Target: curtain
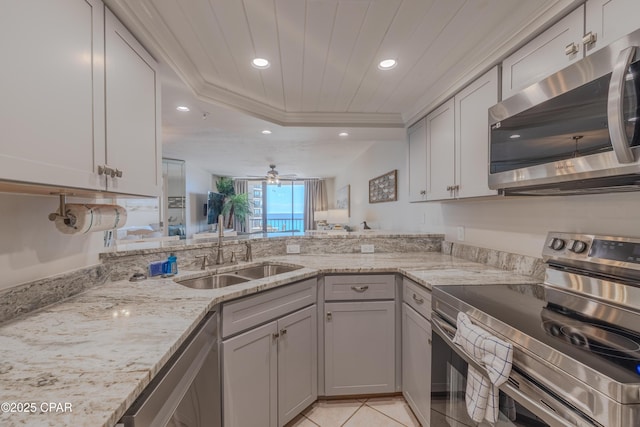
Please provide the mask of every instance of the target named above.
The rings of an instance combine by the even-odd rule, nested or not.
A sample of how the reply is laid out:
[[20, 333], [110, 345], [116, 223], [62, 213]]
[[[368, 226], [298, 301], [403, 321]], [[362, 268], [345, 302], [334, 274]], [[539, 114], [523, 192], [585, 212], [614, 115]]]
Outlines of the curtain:
[[[235, 179], [234, 182], [234, 189], [236, 194], [242, 194], [248, 192], [248, 181], [241, 179]], [[249, 220], [249, 216], [247, 216], [244, 221], [240, 221], [236, 218], [234, 218], [234, 230], [238, 232], [247, 232], [247, 224]]]
[[308, 179], [303, 181], [305, 185], [304, 192], [304, 222], [305, 230], [311, 230], [315, 229], [314, 211], [328, 210], [328, 201], [325, 181], [318, 179]]

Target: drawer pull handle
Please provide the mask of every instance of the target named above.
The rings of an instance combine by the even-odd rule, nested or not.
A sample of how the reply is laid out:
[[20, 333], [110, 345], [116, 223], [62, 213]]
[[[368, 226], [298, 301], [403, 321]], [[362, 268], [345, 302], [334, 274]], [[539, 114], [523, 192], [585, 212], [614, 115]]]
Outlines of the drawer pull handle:
[[368, 290], [369, 286], [351, 286], [351, 289], [357, 292], [362, 293]]
[[423, 298], [419, 298], [414, 292], [413, 297], [414, 301], [419, 304], [423, 304], [424, 303], [424, 299]]
[[285, 334], [286, 336], [287, 330], [288, 329], [281, 329], [280, 331], [280, 335], [284, 336]]
[[569, 56], [574, 54], [578, 53], [579, 49], [579, 46], [575, 43], [571, 43], [565, 47], [565, 55]]
[[275, 339], [279, 338], [280, 334], [281, 333], [274, 333], [272, 334], [273, 338], [274, 339]]
[[328, 312], [326, 313], [327, 321], [331, 321], [332, 319], [332, 312]]

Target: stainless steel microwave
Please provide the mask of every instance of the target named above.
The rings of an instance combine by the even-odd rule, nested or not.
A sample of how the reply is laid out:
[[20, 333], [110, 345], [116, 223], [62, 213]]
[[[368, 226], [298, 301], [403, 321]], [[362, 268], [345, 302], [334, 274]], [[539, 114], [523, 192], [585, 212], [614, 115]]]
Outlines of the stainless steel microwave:
[[558, 195], [640, 190], [640, 30], [626, 36], [606, 47], [497, 104], [489, 109], [490, 154], [489, 173], [489, 187], [505, 194]]

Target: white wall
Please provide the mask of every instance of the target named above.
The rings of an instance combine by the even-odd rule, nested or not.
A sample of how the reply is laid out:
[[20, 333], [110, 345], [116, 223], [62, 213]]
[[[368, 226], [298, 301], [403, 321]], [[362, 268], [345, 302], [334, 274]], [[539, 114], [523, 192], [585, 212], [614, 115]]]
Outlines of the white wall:
[[[78, 269], [99, 263], [98, 254], [104, 250], [103, 245], [104, 232], [95, 232], [84, 235], [66, 235], [58, 231], [53, 223], [48, 220], [48, 214], [58, 210], [59, 198], [55, 196], [37, 196], [6, 194], [0, 194], [0, 272], [0, 289], [4, 289], [28, 282]], [[68, 198], [68, 202], [93, 202], [92, 200]]]
[[[366, 220], [368, 225], [375, 229], [395, 231], [422, 232], [444, 232], [440, 207], [440, 203], [420, 204], [409, 203], [408, 184], [408, 172], [407, 141], [398, 141], [391, 143], [377, 143], [364, 153], [341, 174], [336, 177], [334, 183], [334, 190], [328, 193], [335, 195], [335, 190], [339, 189], [346, 185], [350, 185], [351, 216], [349, 225], [358, 230], [362, 229], [362, 221]], [[386, 173], [398, 169], [398, 201], [370, 204], [368, 198], [368, 190], [369, 180]], [[330, 204], [334, 207], [335, 201], [330, 196]]]
[[[377, 144], [361, 156], [342, 174], [335, 178], [335, 189], [351, 184], [351, 225], [358, 225], [364, 219], [375, 228], [404, 231], [424, 231], [444, 233], [447, 240], [458, 241], [458, 227], [464, 227], [464, 242], [472, 245], [539, 257], [548, 231], [560, 231], [635, 237], [640, 237], [640, 192], [584, 196], [532, 197], [505, 198], [497, 197], [441, 202], [408, 203], [407, 160], [407, 141], [400, 141], [396, 144]], [[368, 204], [368, 179], [398, 168], [398, 202]]]
[[198, 232], [207, 231], [210, 227], [207, 223], [207, 217], [203, 213], [203, 205], [207, 203], [207, 195], [208, 191], [212, 191], [214, 185], [211, 174], [189, 163], [186, 163], [186, 207], [187, 229], [187, 238], [191, 238], [193, 234]]

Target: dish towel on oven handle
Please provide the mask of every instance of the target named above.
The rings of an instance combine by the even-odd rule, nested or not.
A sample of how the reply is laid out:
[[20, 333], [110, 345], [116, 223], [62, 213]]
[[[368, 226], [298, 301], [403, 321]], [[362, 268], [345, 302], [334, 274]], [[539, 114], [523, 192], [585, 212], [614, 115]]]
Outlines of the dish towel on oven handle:
[[487, 370], [487, 376], [469, 365], [465, 400], [468, 413], [472, 420], [480, 422], [484, 419], [491, 423], [495, 423], [498, 419], [499, 401], [499, 392], [498, 387], [508, 379], [512, 364], [513, 350], [512, 345], [490, 334], [478, 326], [473, 325], [469, 317], [465, 313], [459, 312], [457, 318], [457, 330], [453, 340], [458, 345], [481, 366]]

